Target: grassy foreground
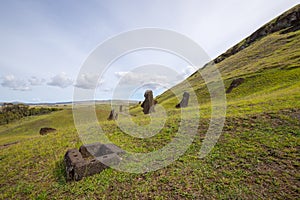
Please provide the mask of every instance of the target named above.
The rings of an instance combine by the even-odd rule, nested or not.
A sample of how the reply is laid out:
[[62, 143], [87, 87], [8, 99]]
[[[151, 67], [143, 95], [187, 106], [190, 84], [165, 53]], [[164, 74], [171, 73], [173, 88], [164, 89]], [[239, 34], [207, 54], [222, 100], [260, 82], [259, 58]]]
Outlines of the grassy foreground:
[[[45, 123], [45, 116], [33, 118], [27, 121], [22, 121], [18, 128], [20, 133], [19, 143], [1, 148], [1, 183], [1, 198], [26, 199], [91, 199], [106, 198], [110, 199], [127, 198], [133, 199], [142, 198], [160, 199], [167, 198], [270, 198], [299, 198], [299, 163], [300, 125], [299, 121], [300, 108], [267, 113], [253, 114], [235, 117], [227, 117], [223, 133], [218, 143], [210, 154], [202, 160], [197, 157], [208, 125], [208, 119], [201, 119], [199, 131], [193, 143], [182, 157], [167, 167], [157, 171], [143, 174], [132, 174], [108, 169], [97, 175], [85, 178], [79, 182], [66, 183], [64, 170], [63, 155], [67, 149], [80, 146], [81, 142], [71, 120], [64, 121], [64, 119], [72, 119], [70, 109], [47, 115], [49, 121]], [[142, 152], [159, 148], [167, 143], [176, 127], [174, 122], [168, 123], [161, 133], [154, 137], [147, 140], [133, 138], [119, 131], [114, 122], [105, 122], [101, 125], [111, 130], [111, 140], [126, 150]], [[58, 127], [58, 132], [41, 137], [32, 127], [37, 124]], [[1, 142], [6, 138], [1, 132]]]

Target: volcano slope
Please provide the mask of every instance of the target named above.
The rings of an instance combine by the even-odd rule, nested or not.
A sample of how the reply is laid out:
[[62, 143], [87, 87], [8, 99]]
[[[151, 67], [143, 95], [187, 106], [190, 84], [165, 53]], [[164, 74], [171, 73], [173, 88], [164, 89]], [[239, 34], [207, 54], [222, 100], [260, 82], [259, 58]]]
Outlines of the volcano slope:
[[[27, 118], [15, 123], [0, 127], [0, 187], [0, 199], [99, 199], [103, 198], [112, 199], [126, 198], [131, 199], [242, 199], [299, 199], [300, 177], [299, 171], [300, 143], [300, 33], [298, 24], [287, 20], [285, 26], [273, 29], [283, 19], [299, 19], [299, 5], [259, 29], [266, 30], [266, 34], [256, 34], [250, 39], [246, 39], [214, 60], [222, 75], [226, 90], [235, 78], [244, 78], [243, 82], [226, 95], [227, 101], [227, 112], [226, 119], [222, 134], [213, 150], [205, 157], [200, 159], [198, 154], [207, 130], [210, 119], [211, 106], [209, 93], [205, 84], [197, 72], [186, 79], [192, 86], [198, 98], [201, 117], [195, 139], [186, 152], [178, 159], [168, 166], [156, 171], [140, 174], [122, 172], [109, 168], [100, 173], [77, 182], [66, 182], [63, 156], [68, 148], [78, 148], [82, 143], [78, 136], [72, 120], [72, 110], [68, 108], [52, 114]], [[101, 126], [111, 141], [125, 150], [133, 152], [150, 152], [161, 148], [170, 142], [178, 130], [181, 112], [175, 106], [179, 100], [169, 90], [157, 97], [158, 103], [164, 107], [168, 115], [168, 119], [159, 133], [152, 137], [144, 139], [133, 137], [123, 132], [114, 121], [106, 121], [110, 109], [109, 105], [97, 105], [97, 115]], [[130, 107], [130, 112], [135, 123], [142, 125], [148, 125], [151, 119], [148, 115], [144, 115], [139, 105]], [[38, 135], [38, 131], [41, 126], [55, 127], [57, 132], [44, 136]], [[173, 88], [179, 91], [184, 90], [183, 84], [179, 84]], [[197, 109], [193, 107], [183, 108], [193, 113]]]

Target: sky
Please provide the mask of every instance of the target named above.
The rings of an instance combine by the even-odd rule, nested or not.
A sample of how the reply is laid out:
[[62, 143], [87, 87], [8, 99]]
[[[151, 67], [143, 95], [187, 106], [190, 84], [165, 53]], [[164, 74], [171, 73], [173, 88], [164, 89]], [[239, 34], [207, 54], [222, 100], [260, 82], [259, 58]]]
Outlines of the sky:
[[[14, 101], [27, 102], [53, 102], [72, 101], [74, 89], [91, 90], [95, 81], [99, 84], [94, 92], [94, 99], [112, 99], [116, 85], [123, 84], [138, 83], [139, 87], [129, 94], [131, 99], [142, 100], [144, 89], [152, 89], [156, 95], [185, 78], [202, 66], [190, 66], [188, 62], [177, 56], [164, 51], [152, 50], [143, 50], [129, 53], [112, 63], [101, 78], [94, 74], [85, 74], [79, 73], [82, 67], [93, 51], [104, 42], [118, 34], [137, 29], [146, 28], [157, 28], [170, 30], [186, 36], [201, 46], [208, 56], [213, 59], [252, 33], [266, 23], [297, 4], [299, 0], [253, 0], [249, 1], [233, 0], [212, 0], [208, 1], [194, 0], [92, 0], [85, 1], [80, 0], [0, 0], [0, 95], [0, 102], [10, 102]], [[156, 69], [160, 66], [167, 66], [175, 72], [172, 76], [177, 78], [172, 81], [165, 80], [163, 75], [148, 73], [151, 66]]]

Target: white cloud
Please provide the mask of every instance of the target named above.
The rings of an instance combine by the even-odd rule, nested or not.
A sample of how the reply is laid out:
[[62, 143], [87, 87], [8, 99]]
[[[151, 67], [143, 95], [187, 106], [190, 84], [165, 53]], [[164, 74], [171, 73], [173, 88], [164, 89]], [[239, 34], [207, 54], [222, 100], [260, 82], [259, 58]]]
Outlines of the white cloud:
[[56, 86], [61, 88], [65, 88], [73, 84], [73, 80], [69, 77], [64, 72], [62, 73], [57, 75], [51, 78], [51, 81], [47, 83], [47, 85]]
[[119, 78], [123, 77], [124, 76], [130, 72], [115, 72], [115, 75]]
[[32, 76], [32, 77], [28, 79], [29, 84], [32, 86], [37, 86], [42, 85], [45, 81], [45, 79], [39, 79], [38, 77], [34, 76]]
[[83, 74], [81, 74], [77, 79], [76, 84], [75, 82], [75, 87], [76, 87], [84, 89], [94, 89], [104, 82], [103, 80], [98, 81], [98, 76], [93, 74], [87, 73]]
[[101, 91], [106, 92], [112, 92], [113, 90], [113, 88], [103, 88], [105, 89], [101, 89]]
[[189, 76], [197, 70], [197, 67], [192, 66], [188, 66], [183, 70], [183, 74], [186, 76]]
[[13, 75], [7, 75], [1, 78], [3, 79], [1, 85], [3, 87], [11, 88], [9, 89], [20, 91], [26, 91], [31, 90], [31, 89], [25, 81], [17, 78]]
[[32, 101], [35, 102], [41, 102], [41, 99], [39, 98], [32, 98]]
[[140, 85], [149, 84], [156, 84], [165, 85], [170, 83], [170, 77], [168, 77], [165, 75], [159, 75], [152, 73], [150, 72], [152, 71], [147, 71], [143, 72], [115, 72], [115, 75], [119, 78], [121, 79], [121, 83], [124, 84], [136, 84]]
[[184, 79], [188, 77], [193, 73], [196, 71], [197, 71], [198, 67], [194, 66], [187, 66], [186, 68], [182, 70], [182, 78]]
[[161, 85], [156, 83], [147, 83], [149, 84], [144, 84], [142, 88], [146, 90], [146, 89], [157, 90], [165, 87]]

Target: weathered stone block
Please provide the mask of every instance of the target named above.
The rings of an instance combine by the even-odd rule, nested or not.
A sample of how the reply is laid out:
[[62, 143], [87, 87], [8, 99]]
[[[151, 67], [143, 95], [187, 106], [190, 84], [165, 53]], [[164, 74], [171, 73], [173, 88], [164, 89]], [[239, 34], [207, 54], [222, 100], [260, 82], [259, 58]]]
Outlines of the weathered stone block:
[[65, 155], [64, 159], [66, 167], [67, 181], [76, 180], [76, 181], [80, 180], [84, 177], [93, 175], [99, 173], [105, 169], [112, 165], [117, 165], [121, 159], [119, 155], [126, 153], [121, 149], [113, 144], [109, 144], [93, 143], [95, 144], [82, 145], [79, 150], [75, 149], [68, 150]]

